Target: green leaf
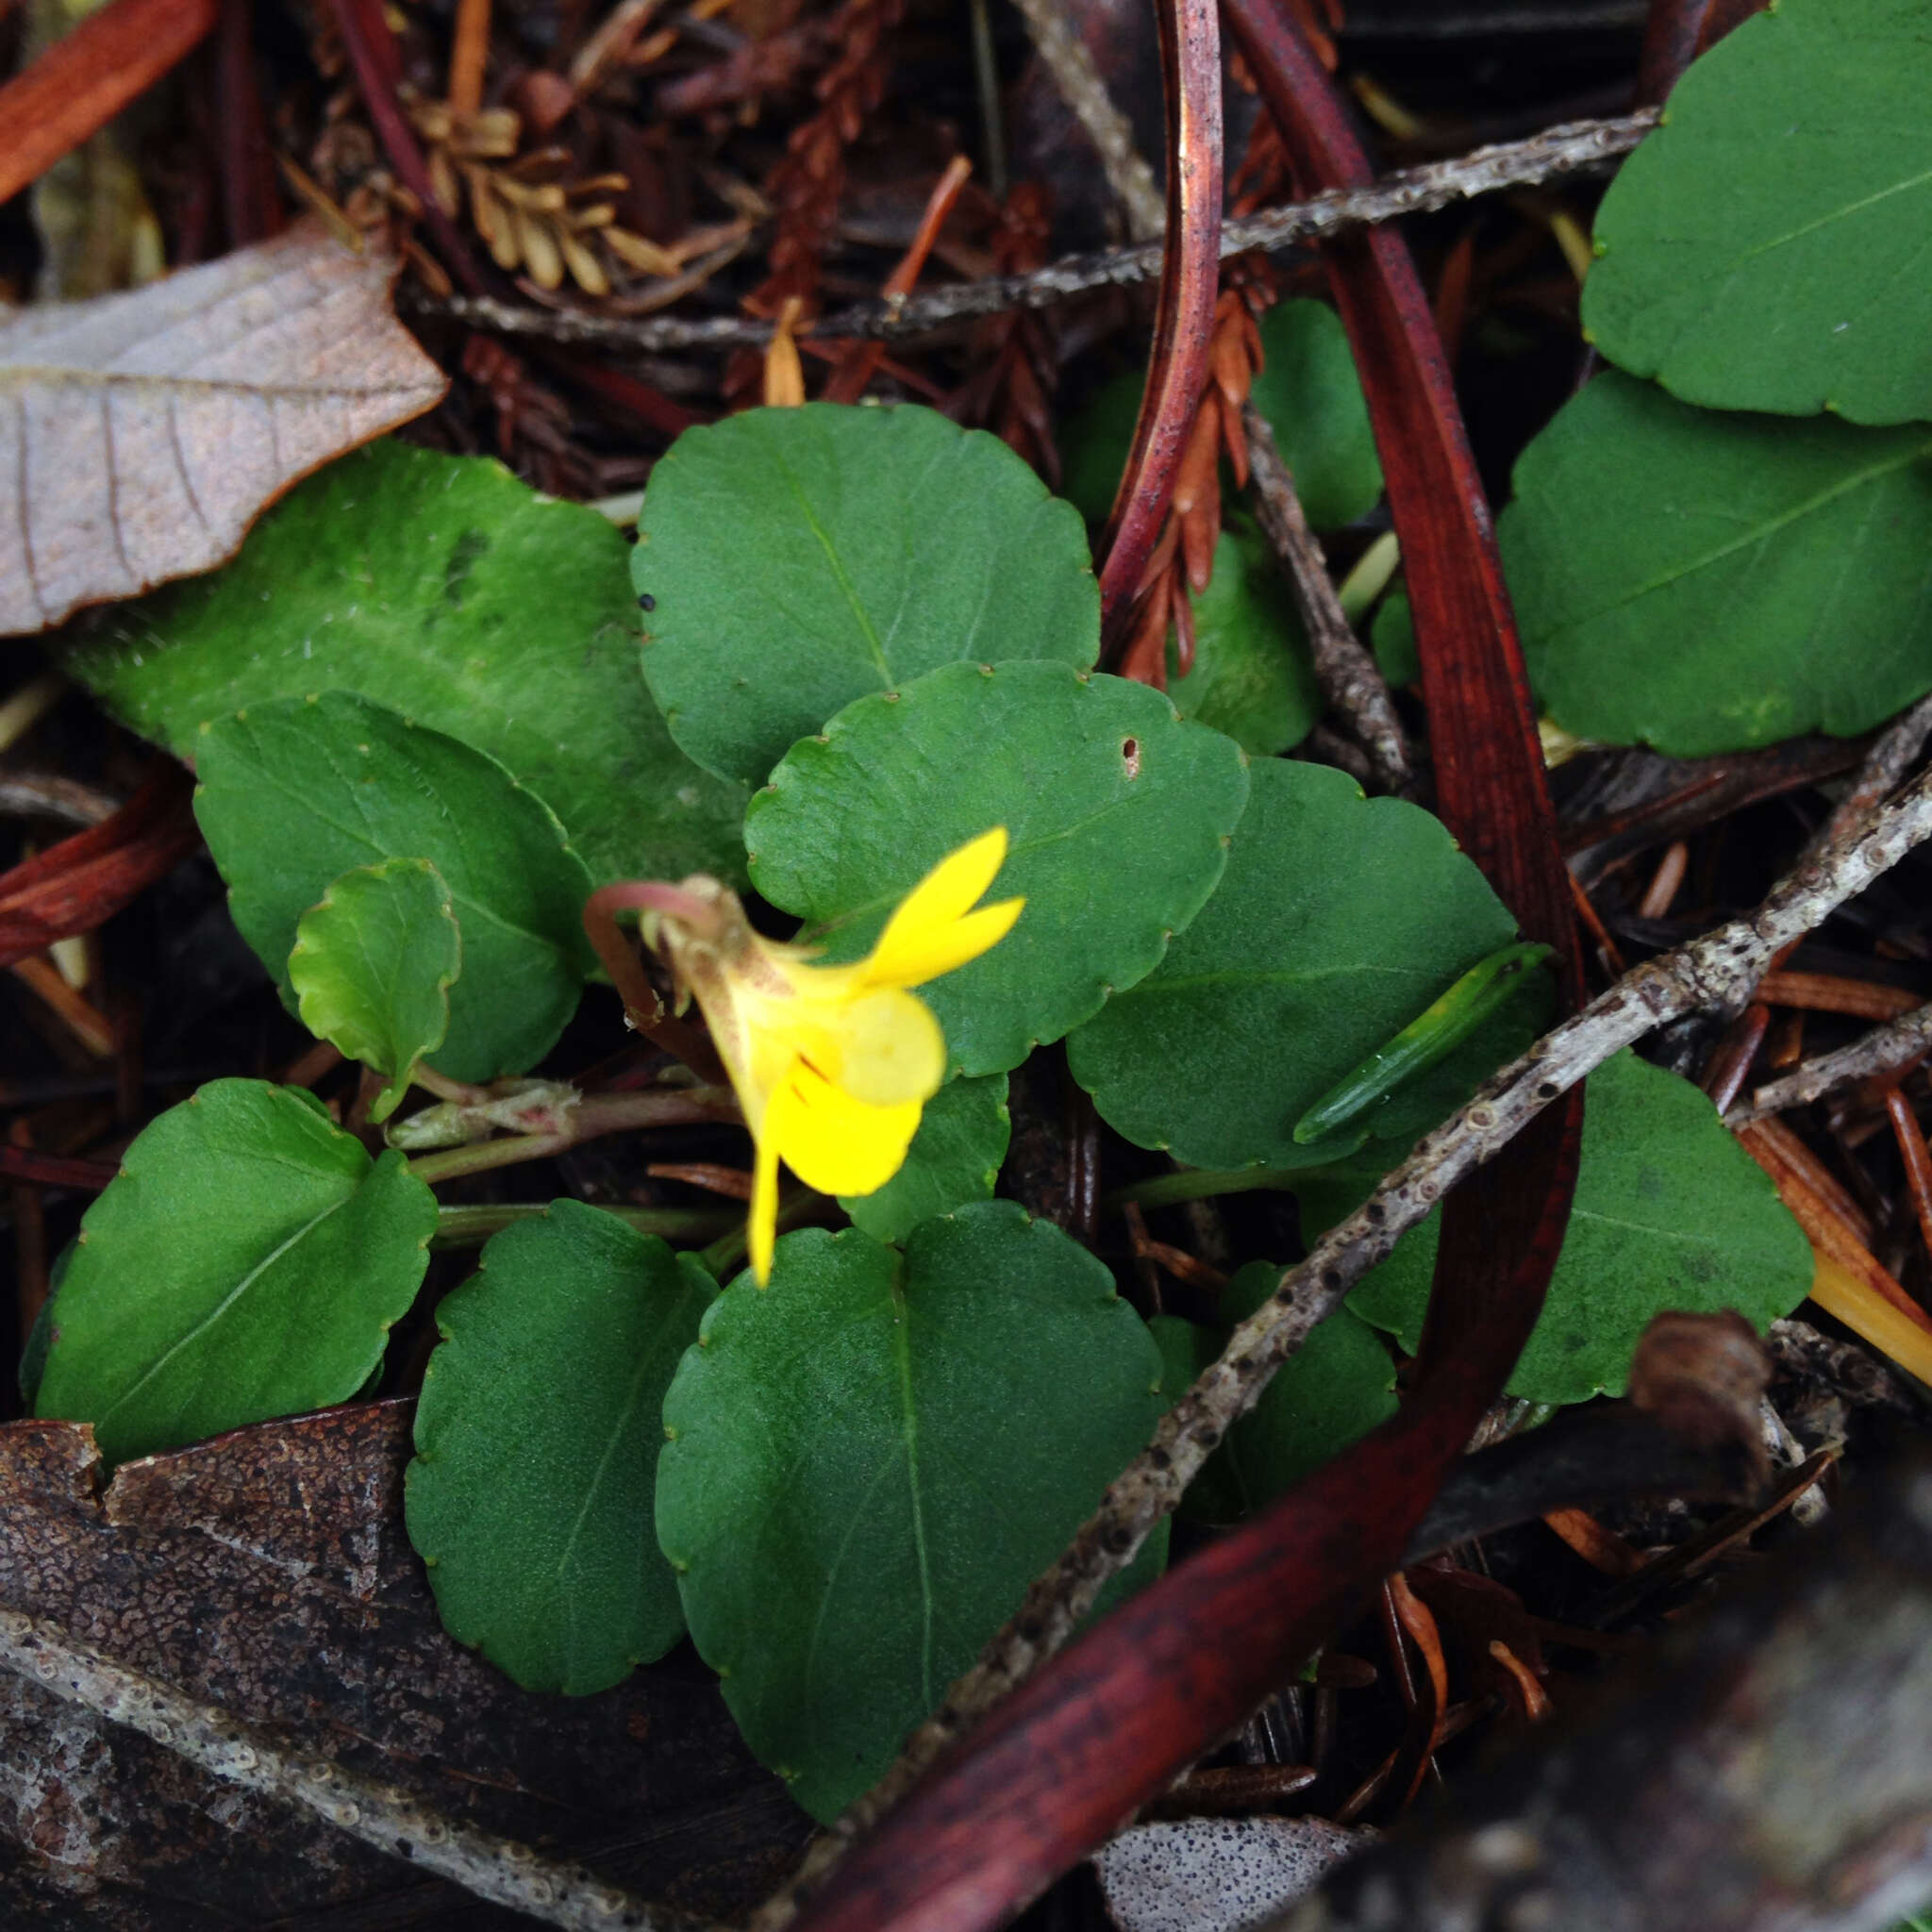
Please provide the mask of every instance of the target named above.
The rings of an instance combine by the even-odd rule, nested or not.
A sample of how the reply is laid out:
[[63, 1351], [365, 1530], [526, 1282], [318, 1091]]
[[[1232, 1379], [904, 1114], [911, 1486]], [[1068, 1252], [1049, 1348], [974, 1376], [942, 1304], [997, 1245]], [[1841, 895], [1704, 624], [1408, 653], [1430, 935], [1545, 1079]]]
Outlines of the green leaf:
[[1046, 658], [1090, 665], [1098, 651], [1098, 593], [1080, 524], [1005, 443], [918, 407], [861, 408], [824, 404], [750, 410], [685, 433], [651, 473], [631, 565], [638, 592], [652, 599], [643, 671], [679, 744], [708, 771], [754, 783], [793, 744], [852, 701], [957, 659]]
[[1932, 541], [1932, 429], [1861, 430], [1826, 418], [1804, 423], [1692, 410], [1650, 386], [1611, 372], [1588, 384], [1524, 450], [1499, 535], [1531, 676], [1553, 717], [1573, 733], [1606, 742], [1643, 742], [1683, 758], [1762, 745], [1816, 728], [1848, 736], [1879, 724], [1932, 688], [1932, 582], [1924, 563]]
[[407, 1091], [416, 1063], [441, 1046], [448, 1025], [449, 990], [460, 971], [460, 936], [447, 885], [427, 860], [399, 858], [347, 873], [329, 885], [321, 903], [301, 917], [287, 968], [302, 1022], [314, 1034], [384, 1076], [387, 1083], [369, 1112], [372, 1123], [387, 1120]]
[[[1814, 1273], [1810, 1246], [1762, 1172], [1721, 1124], [1708, 1099], [1695, 1087], [1624, 1051], [1588, 1080], [1580, 1173], [1566, 1238], [1541, 1319], [1508, 1385], [1510, 1394], [1561, 1404], [1624, 1391], [1635, 1341], [1658, 1311], [1737, 1309], [1761, 1330], [1805, 1299]], [[1417, 1347], [1435, 1258], [1440, 1209], [1357, 1288], [1348, 1306], [1365, 1319], [1394, 1333], [1407, 1351]], [[1329, 1225], [1353, 1208], [1374, 1183], [1358, 1174], [1346, 1181], [1312, 1182], [1303, 1199], [1314, 1225]]]
[[1331, 1161], [1364, 1137], [1410, 1139], [1446, 1115], [1482, 1077], [1529, 1043], [1550, 995], [1545, 974], [1527, 975], [1523, 993], [1446, 1058], [1338, 1135], [1304, 1146], [1291, 1138], [1296, 1121], [1336, 1082], [1409, 1023], [1468, 969], [1514, 937], [1514, 921], [1437, 819], [1393, 799], [1365, 799], [1350, 778], [1326, 767], [1263, 759], [1252, 769], [1249, 808], [1235, 834], [1222, 887], [1156, 970], [1069, 1038], [1069, 1067], [1108, 1123], [1139, 1145], [1168, 1149], [1188, 1164], [1226, 1170], [1253, 1164], [1297, 1168]]
[[743, 791], [697, 769], [676, 749], [638, 673], [638, 620], [623, 535], [595, 511], [539, 495], [492, 459], [458, 458], [386, 441], [337, 462], [300, 486], [256, 527], [239, 558], [224, 570], [111, 611], [105, 640], [73, 654], [68, 667], [134, 729], [193, 759], [201, 722], [269, 701], [349, 690], [496, 758], [555, 809], [598, 884], [639, 874], [675, 877], [696, 869], [736, 877]]
[[308, 1093], [247, 1079], [215, 1081], [151, 1123], [127, 1149], [120, 1174], [90, 1209], [60, 1289], [53, 1341], [34, 1407], [38, 1415], [92, 1423], [104, 1456], [116, 1462], [178, 1446], [244, 1424], [343, 1401], [356, 1394], [381, 1357], [388, 1330], [414, 1300], [438, 1217], [434, 1197], [394, 1151], [373, 1162], [356, 1138], [336, 1128]]
[[517, 1224], [489, 1241], [476, 1273], [437, 1307], [441, 1341], [425, 1371], [406, 1492], [408, 1534], [425, 1562], [444, 1626], [527, 1689], [583, 1695], [608, 1688], [670, 1648], [684, 1630], [675, 1580], [651, 1532], [664, 1394], [716, 1286], [693, 1258], [591, 1207], [558, 1199], [544, 1218]]
[[1924, 264], [1932, 251], [1932, 132], [1924, 110], [1932, 88], [1932, 43], [1921, 0], [1783, 0], [1734, 31], [1690, 67], [1671, 96], [1664, 123], [1624, 164], [1598, 211], [1596, 262], [1584, 287], [1583, 318], [1592, 340], [1607, 358], [1637, 375], [1654, 375], [1686, 403], [1807, 416], [1828, 408], [1859, 425], [1893, 424], [1932, 415], [1932, 343], [1924, 297]]
[[1383, 491], [1383, 477], [1367, 408], [1346, 332], [1336, 311], [1324, 302], [1300, 297], [1276, 305], [1259, 322], [1265, 364], [1252, 386], [1251, 400], [1273, 427], [1309, 524], [1318, 530], [1351, 524], [1374, 508]]
[[1027, 905], [1010, 934], [980, 958], [921, 991], [943, 1026], [953, 1068], [974, 1075], [1008, 1070], [1097, 1011], [1113, 991], [1143, 977], [1213, 891], [1248, 791], [1242, 753], [1222, 734], [1178, 721], [1165, 696], [1139, 684], [1055, 663], [1023, 661], [949, 665], [898, 691], [861, 699], [791, 751], [747, 810], [745, 833], [754, 882], [768, 900], [807, 919], [835, 961], [862, 958], [901, 899], [943, 858], [996, 824], [1008, 827], [1011, 848], [989, 897], [1026, 896]]
[[[1396, 1412], [1395, 1367], [1386, 1347], [1370, 1325], [1344, 1308], [1325, 1319], [1274, 1376], [1255, 1407], [1236, 1423], [1224, 1448], [1250, 1510], [1268, 1503]], [[1219, 1313], [1230, 1324], [1245, 1319], [1274, 1293], [1283, 1273], [1280, 1264], [1258, 1260], [1241, 1268], [1224, 1290]]]
[[1179, 715], [1224, 732], [1252, 756], [1269, 756], [1288, 750], [1307, 736], [1324, 708], [1294, 602], [1268, 543], [1254, 533], [1224, 532], [1217, 542], [1211, 583], [1194, 602], [1195, 660], [1189, 674], [1180, 677], [1171, 637], [1169, 694]]
[[277, 700], [203, 727], [198, 739], [196, 817], [225, 881], [236, 925], [289, 995], [288, 961], [302, 916], [342, 874], [393, 858], [427, 860], [447, 883], [462, 935], [463, 973], [451, 988], [448, 1033], [439, 1054], [440, 1072], [459, 1080], [479, 1082], [526, 1070], [551, 1047], [574, 1010], [590, 957], [580, 922], [590, 878], [545, 805], [485, 755], [346, 693], [332, 691], [313, 700]]
[[[1252, 400], [1271, 425], [1311, 525], [1322, 530], [1350, 524], [1374, 507], [1384, 485], [1366, 405], [1345, 330], [1335, 311], [1324, 302], [1299, 297], [1277, 305], [1260, 319], [1265, 366], [1252, 386]], [[1064, 492], [1091, 525], [1105, 523], [1128, 456], [1145, 374], [1129, 369], [1102, 387], [1069, 426], [1065, 439]]]
[[927, 1102], [903, 1166], [883, 1187], [867, 1196], [841, 1196], [840, 1201], [856, 1224], [880, 1242], [901, 1243], [917, 1224], [991, 1195], [1011, 1136], [1005, 1073], [976, 1079], [955, 1078]]
[[781, 1239], [769, 1291], [741, 1274], [712, 1305], [667, 1397], [656, 1520], [663, 1547], [678, 1573], [690, 1629], [754, 1753], [792, 1781], [793, 1796], [819, 1819], [829, 1819], [884, 1772], [907, 1732], [930, 1712], [1149, 1436], [1161, 1409], [1159, 1352], [1100, 1263], [1056, 1228], [995, 1201], [922, 1224], [901, 1255], [860, 1233], [801, 1232]]

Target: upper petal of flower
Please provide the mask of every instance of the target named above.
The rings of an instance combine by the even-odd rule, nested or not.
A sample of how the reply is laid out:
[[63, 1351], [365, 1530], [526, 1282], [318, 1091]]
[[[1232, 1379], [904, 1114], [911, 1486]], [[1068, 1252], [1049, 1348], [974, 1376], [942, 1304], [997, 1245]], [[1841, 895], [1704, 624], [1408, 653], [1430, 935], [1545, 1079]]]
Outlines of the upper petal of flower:
[[914, 888], [889, 921], [874, 950], [861, 967], [865, 977], [873, 986], [905, 988], [919, 985], [964, 964], [1000, 941], [1017, 919], [1025, 902], [1018, 898], [969, 913], [969, 909], [993, 881], [1008, 853], [1007, 828], [997, 825], [945, 858]]

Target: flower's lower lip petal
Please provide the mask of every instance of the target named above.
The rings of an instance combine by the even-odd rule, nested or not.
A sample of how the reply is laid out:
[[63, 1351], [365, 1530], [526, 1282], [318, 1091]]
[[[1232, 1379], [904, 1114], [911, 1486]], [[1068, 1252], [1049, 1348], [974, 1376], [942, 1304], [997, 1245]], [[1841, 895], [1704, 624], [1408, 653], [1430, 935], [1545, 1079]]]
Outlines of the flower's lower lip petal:
[[785, 1161], [807, 1186], [828, 1194], [866, 1194], [881, 1187], [900, 1168], [924, 1109], [921, 1100], [885, 1107], [870, 1106], [800, 1065], [773, 1092], [765, 1113], [764, 1131]]

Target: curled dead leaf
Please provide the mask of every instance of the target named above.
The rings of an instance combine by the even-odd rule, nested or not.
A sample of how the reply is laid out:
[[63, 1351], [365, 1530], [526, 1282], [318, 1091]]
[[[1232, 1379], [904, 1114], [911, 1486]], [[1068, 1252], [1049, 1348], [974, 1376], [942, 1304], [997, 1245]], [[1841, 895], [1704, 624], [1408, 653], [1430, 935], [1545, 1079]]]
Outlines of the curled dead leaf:
[[389, 292], [395, 264], [375, 254], [352, 254], [307, 222], [273, 240], [136, 291], [92, 301], [8, 311], [0, 321], [0, 634], [43, 630], [83, 605], [138, 594], [161, 582], [208, 570], [235, 553], [255, 516], [297, 481], [334, 458], [434, 406], [447, 379], [391, 315]]

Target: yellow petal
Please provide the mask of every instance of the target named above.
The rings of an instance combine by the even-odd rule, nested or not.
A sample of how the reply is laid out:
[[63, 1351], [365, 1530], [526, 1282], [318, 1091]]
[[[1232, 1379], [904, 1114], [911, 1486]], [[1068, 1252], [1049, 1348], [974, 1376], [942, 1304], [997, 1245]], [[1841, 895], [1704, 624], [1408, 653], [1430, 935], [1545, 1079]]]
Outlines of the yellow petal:
[[891, 971], [883, 981], [874, 973], [874, 983], [907, 986], [923, 984], [966, 964], [999, 942], [1011, 928], [1026, 904], [1024, 898], [1014, 898], [972, 912], [933, 932], [922, 944], [903, 944], [891, 960]]
[[911, 993], [896, 989], [886, 989], [858, 997], [839, 1010], [834, 1027], [838, 1049], [835, 1065], [806, 1049], [801, 1054], [810, 1066], [857, 1100], [874, 1108], [927, 1100], [944, 1080], [945, 1050], [942, 1031], [929, 1009]]
[[769, 1284], [774, 1243], [777, 1205], [777, 1148], [767, 1134], [758, 1138], [755, 1146], [754, 1186], [747, 1224], [748, 1257], [758, 1284], [761, 1289]]
[[773, 1091], [767, 1107], [759, 1154], [772, 1147], [808, 1187], [831, 1194], [866, 1194], [881, 1187], [901, 1167], [924, 1108], [920, 1100], [882, 1107], [866, 1105], [800, 1063]]
[[[1002, 938], [1024, 902], [1011, 901], [1012, 911], [998, 930], [959, 956], [951, 937], [975, 901], [989, 889], [1003, 863], [1008, 847], [1006, 827], [997, 825], [943, 859], [916, 886], [890, 919], [863, 971], [872, 985], [911, 987], [966, 961]], [[932, 965], [936, 958], [948, 963]]]

